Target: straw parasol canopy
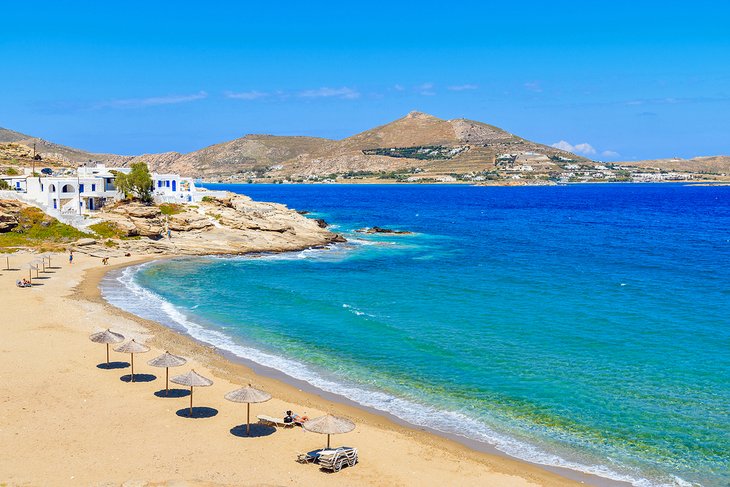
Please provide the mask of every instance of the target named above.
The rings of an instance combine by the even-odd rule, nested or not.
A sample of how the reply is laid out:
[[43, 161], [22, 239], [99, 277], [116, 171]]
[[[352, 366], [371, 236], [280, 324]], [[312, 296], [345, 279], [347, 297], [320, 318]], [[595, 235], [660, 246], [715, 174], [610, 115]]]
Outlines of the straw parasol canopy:
[[166, 370], [166, 396], [169, 392], [169, 367], [176, 367], [184, 365], [187, 361], [185, 358], [171, 354], [167, 350], [165, 353], [149, 361], [148, 360], [148, 364], [155, 367], [164, 367]]
[[272, 395], [264, 391], [254, 388], [250, 384], [246, 387], [240, 388], [230, 392], [224, 396], [228, 401], [243, 403], [247, 403], [247, 435], [250, 435], [250, 403], [259, 403], [267, 401], [271, 399]]
[[45, 259], [41, 257], [32, 261], [32, 263], [36, 265], [36, 267], [38, 267], [45, 273], [46, 270]]
[[347, 419], [329, 414], [304, 422], [303, 426], [305, 430], [321, 434], [327, 434], [327, 448], [330, 448], [330, 434], [341, 434], [349, 432], [355, 429], [355, 424], [351, 421]]
[[190, 387], [190, 415], [192, 418], [193, 398], [193, 387], [203, 387], [212, 385], [213, 381], [198, 374], [193, 369], [189, 373], [176, 376], [170, 379], [173, 383]]
[[32, 262], [28, 264], [29, 272], [29, 279], [32, 283], [32, 271], [34, 270], [36, 271], [36, 275], [38, 278], [38, 265]]
[[150, 351], [150, 348], [143, 344], [136, 342], [134, 338], [132, 340], [114, 349], [115, 351], [123, 353], [130, 353], [131, 357], [131, 382], [134, 382], [134, 353], [144, 353]]
[[109, 345], [115, 343], [119, 343], [124, 341], [125, 337], [121, 334], [113, 332], [109, 329], [90, 335], [90, 340], [93, 342], [106, 344], [106, 362], [109, 366]]

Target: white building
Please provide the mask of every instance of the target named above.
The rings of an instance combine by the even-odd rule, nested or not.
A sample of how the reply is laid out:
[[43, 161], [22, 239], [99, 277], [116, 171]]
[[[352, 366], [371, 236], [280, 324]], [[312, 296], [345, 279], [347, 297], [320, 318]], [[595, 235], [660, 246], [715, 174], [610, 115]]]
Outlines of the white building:
[[[26, 198], [31, 200], [50, 211], [55, 210], [61, 213], [81, 213], [100, 209], [107, 203], [122, 198], [114, 184], [115, 177], [110, 168], [101, 165], [94, 167], [79, 167], [75, 175], [55, 175], [35, 177], [28, 175], [26, 181]], [[115, 171], [127, 173], [131, 170], [127, 168], [114, 168]]]
[[193, 179], [184, 177], [174, 174], [160, 174], [152, 173], [153, 183], [153, 193], [157, 202], [180, 203], [186, 203], [198, 201], [208, 194], [199, 194], [206, 191], [205, 189], [196, 187]]
[[[66, 174], [31, 176], [29, 169], [24, 176], [13, 176], [9, 183], [23, 199], [36, 204], [51, 214], [57, 215], [68, 214], [87, 214], [100, 209], [107, 204], [123, 199], [123, 195], [115, 187], [115, 173], [129, 173], [131, 168], [109, 168], [102, 164], [92, 167], [79, 167], [75, 172], [66, 170]], [[189, 203], [201, 201], [204, 196], [222, 196], [225, 192], [211, 191], [196, 186], [194, 180], [174, 174], [162, 174], [152, 173], [154, 200], [159, 203]]]
[[26, 191], [26, 176], [22, 175], [22, 176], [18, 175], [14, 176], [4, 175], [0, 177], [0, 179], [6, 181], [9, 186], [11, 190], [18, 191]]

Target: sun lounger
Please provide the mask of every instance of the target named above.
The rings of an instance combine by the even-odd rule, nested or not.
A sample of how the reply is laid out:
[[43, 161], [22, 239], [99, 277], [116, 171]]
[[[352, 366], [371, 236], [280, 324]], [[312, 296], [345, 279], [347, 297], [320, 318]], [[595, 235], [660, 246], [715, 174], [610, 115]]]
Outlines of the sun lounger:
[[265, 423], [270, 424], [276, 427], [293, 428], [295, 423], [287, 423], [283, 421], [283, 419], [276, 418], [265, 415], [258, 415], [257, 418], [260, 421]]
[[324, 451], [334, 451], [332, 450], [314, 450], [307, 453], [299, 453], [296, 460], [300, 463], [313, 463], [317, 461], [320, 455]]
[[358, 451], [356, 448], [346, 447], [340, 447], [333, 450], [326, 450], [320, 451], [318, 456], [315, 461], [324, 469], [331, 470], [334, 472], [338, 472], [345, 466], [354, 466], [358, 461]]

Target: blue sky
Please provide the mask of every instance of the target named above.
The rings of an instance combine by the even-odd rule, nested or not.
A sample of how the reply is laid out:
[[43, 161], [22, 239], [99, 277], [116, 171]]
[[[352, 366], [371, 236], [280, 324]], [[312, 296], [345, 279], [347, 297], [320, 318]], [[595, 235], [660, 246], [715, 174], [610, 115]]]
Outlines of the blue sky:
[[0, 34], [0, 126], [93, 151], [131, 154], [172, 150], [186, 152], [251, 133], [341, 138], [400, 117], [414, 109], [445, 118], [464, 117], [490, 123], [546, 145], [563, 142], [596, 159], [617, 160], [730, 153], [730, 3], [717, 1], [667, 2], [642, 1], [570, 2], [557, 0], [549, 2], [291, 2], [13, 2], [3, 6]]

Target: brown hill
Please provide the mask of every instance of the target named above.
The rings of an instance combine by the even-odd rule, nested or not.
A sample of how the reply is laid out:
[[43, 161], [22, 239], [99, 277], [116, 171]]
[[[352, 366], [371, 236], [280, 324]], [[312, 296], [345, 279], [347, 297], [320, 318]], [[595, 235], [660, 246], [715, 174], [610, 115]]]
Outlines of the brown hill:
[[305, 157], [309, 154], [318, 152], [333, 141], [321, 138], [297, 136], [248, 135], [235, 140], [214, 145], [182, 156], [167, 167], [169, 170], [199, 177], [221, 177], [252, 173], [262, 174], [272, 170], [277, 170], [279, 165], [298, 156]]
[[251, 135], [214, 145], [186, 154], [171, 152], [133, 156], [117, 156], [109, 154], [97, 154], [56, 144], [9, 130], [0, 129], [0, 142], [11, 142], [30, 147], [35, 143], [38, 151], [44, 158], [71, 163], [95, 161], [124, 166], [139, 161], [146, 161], [151, 169], [158, 172], [175, 172], [183, 175], [213, 179], [307, 178], [350, 173], [375, 173], [415, 170], [435, 174], [464, 173], [495, 169], [494, 160], [497, 154], [535, 152], [545, 155], [559, 155], [570, 159], [583, 160], [578, 156], [526, 140], [490, 125], [465, 119], [445, 120], [420, 112], [412, 112], [402, 118], [338, 141], [321, 138], [262, 135]]
[[36, 153], [41, 155], [42, 159], [50, 162], [61, 163], [73, 163], [91, 161], [106, 161], [122, 157], [109, 154], [98, 154], [50, 142], [43, 139], [27, 135], [14, 131], [8, 129], [0, 128], [0, 144], [7, 144], [11, 143], [26, 147], [32, 154], [32, 149], [35, 143]]
[[[443, 180], [455, 175], [464, 180], [490, 180], [498, 172], [500, 178], [546, 179], [564, 176], [568, 178], [591, 177], [585, 171], [605, 171], [607, 167], [577, 155], [527, 140], [491, 125], [466, 119], [445, 120], [420, 112], [412, 112], [402, 118], [340, 140], [308, 137], [261, 135], [249, 135], [184, 154], [172, 152], [134, 156], [117, 156], [109, 154], [97, 154], [52, 143], [39, 138], [0, 128], [0, 159], [4, 159], [2, 143], [6, 146], [6, 160], [28, 152], [33, 143], [45, 160], [74, 163], [92, 160], [115, 165], [126, 165], [143, 160], [156, 172], [170, 172], [212, 180], [238, 181], [251, 179], [259, 181], [288, 180], [298, 181], [340, 177]], [[700, 173], [730, 174], [730, 156], [715, 156], [690, 159], [665, 159], [620, 163], [616, 165], [637, 167], [637, 171], [688, 171]]]
[[617, 163], [623, 166], [642, 168], [649, 168], [661, 170], [676, 171], [685, 171], [699, 173], [724, 174], [730, 173], [730, 156], [703, 156], [689, 159], [675, 158], [623, 162]]
[[306, 176], [366, 172], [375, 173], [416, 169], [436, 175], [442, 174], [476, 172], [495, 169], [495, 156], [506, 153], [526, 153], [533, 152], [549, 156], [559, 156], [578, 161], [586, 160], [580, 156], [526, 140], [491, 125], [465, 119], [444, 120], [421, 112], [412, 112], [401, 119], [326, 145], [319, 152], [299, 156], [294, 160], [285, 162], [280, 170], [271, 173], [278, 176]]

